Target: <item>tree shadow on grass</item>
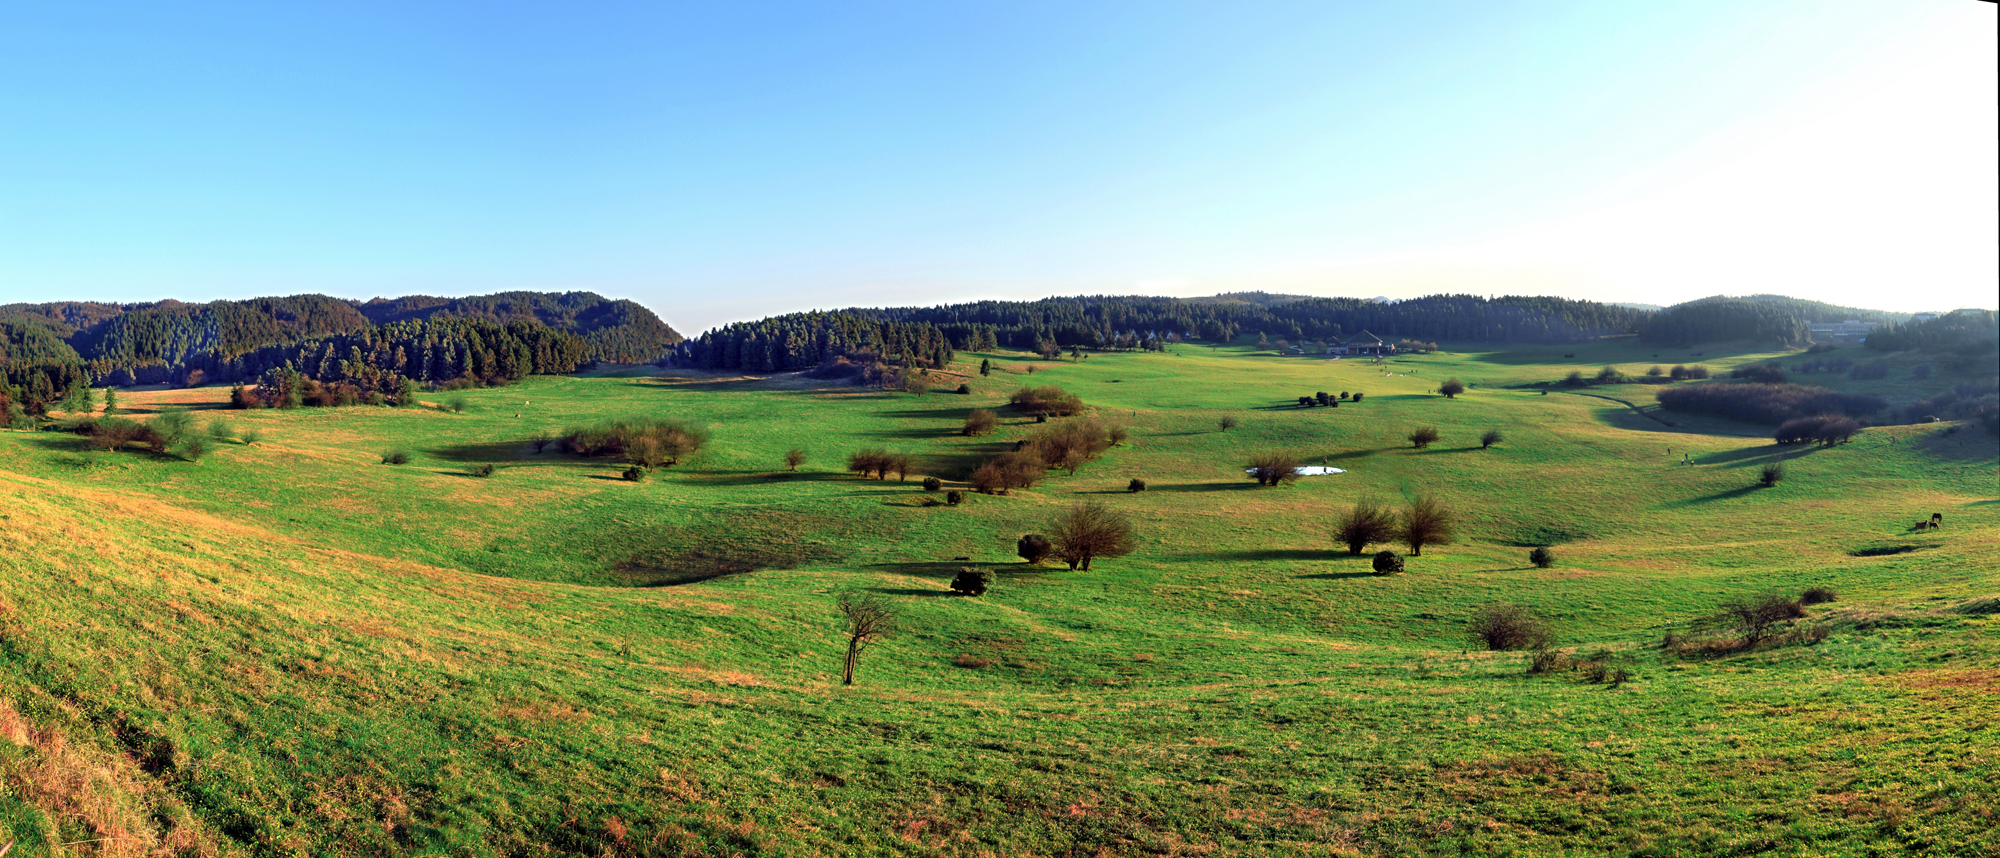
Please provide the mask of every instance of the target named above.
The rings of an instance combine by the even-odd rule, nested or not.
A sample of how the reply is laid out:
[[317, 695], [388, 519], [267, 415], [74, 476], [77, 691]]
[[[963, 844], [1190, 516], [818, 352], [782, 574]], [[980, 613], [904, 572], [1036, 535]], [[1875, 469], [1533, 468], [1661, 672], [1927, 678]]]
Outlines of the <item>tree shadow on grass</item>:
[[1253, 490], [1260, 487], [1253, 481], [1249, 481], [1246, 474], [1245, 482], [1220, 482], [1177, 484], [1149, 485], [1147, 491], [1152, 492], [1211, 492]]
[[1322, 457], [1332, 461], [1347, 461], [1366, 458], [1380, 453], [1403, 449], [1399, 447], [1386, 447], [1382, 448], [1358, 449]]
[[1800, 447], [1779, 446], [1774, 444], [1707, 455], [1693, 460], [1698, 464], [1709, 465], [1727, 465], [1733, 467], [1746, 467], [1763, 464], [1767, 460], [1783, 461], [1809, 455], [1825, 448], [1815, 445]]
[[1294, 580], [1333, 580], [1374, 577], [1389, 577], [1387, 576], [1380, 576], [1371, 571], [1355, 571], [1353, 572], [1337, 572], [1317, 573], [1293, 576]]
[[902, 429], [877, 430], [860, 433], [865, 435], [881, 437], [922, 440], [932, 440], [963, 435], [961, 429], [948, 427], [936, 427], [938, 428], [919, 429], [915, 428]]
[[1739, 498], [1759, 491], [1765, 487], [1758, 485], [1750, 485], [1672, 503], [1668, 504], [1669, 507], [1682, 508], [1717, 501]]
[[932, 589], [906, 588], [877, 587], [868, 589], [873, 592], [889, 595], [917, 597], [946, 597], [958, 595], [955, 591]]
[[706, 486], [731, 486], [762, 485], [776, 483], [845, 481], [859, 479], [844, 472], [814, 471], [784, 471], [745, 470], [741, 471], [686, 471], [687, 481]]
[[1260, 561], [1283, 560], [1325, 560], [1332, 556], [1331, 549], [1253, 549], [1255, 550], [1206, 552], [1181, 555], [1175, 559], [1186, 561]]
[[[457, 462], [514, 461], [534, 455], [531, 442], [520, 440], [509, 440], [478, 443], [449, 445], [425, 450], [427, 454], [443, 460]], [[545, 454], [557, 454], [558, 445], [552, 442], [545, 450]]]

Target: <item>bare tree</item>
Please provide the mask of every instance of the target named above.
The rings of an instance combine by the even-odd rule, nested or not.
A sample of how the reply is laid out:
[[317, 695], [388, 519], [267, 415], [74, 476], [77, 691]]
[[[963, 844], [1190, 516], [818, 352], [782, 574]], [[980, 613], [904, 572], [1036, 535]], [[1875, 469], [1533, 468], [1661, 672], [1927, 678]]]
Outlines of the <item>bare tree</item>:
[[785, 463], [790, 471], [797, 471], [798, 467], [807, 461], [807, 453], [803, 449], [797, 448], [792, 448], [786, 452], [784, 459]]
[[1088, 572], [1093, 558], [1125, 556], [1137, 548], [1131, 523], [1125, 516], [1101, 504], [1092, 502], [1078, 505], [1059, 515], [1052, 523], [1050, 532], [1056, 555], [1068, 563], [1071, 570], [1081, 569]]
[[844, 592], [838, 598], [838, 606], [847, 623], [848, 644], [843, 667], [843, 685], [851, 686], [862, 653], [873, 643], [892, 634], [895, 629], [897, 614], [893, 605], [880, 594]]
[[1455, 377], [1451, 377], [1439, 387], [1439, 392], [1449, 398], [1455, 398], [1455, 396], [1465, 392], [1466, 388], [1464, 384]]
[[1337, 519], [1331, 532], [1337, 542], [1344, 544], [1352, 555], [1360, 556], [1370, 544], [1387, 542], [1396, 535], [1396, 523], [1394, 514], [1387, 508], [1371, 500], [1362, 500]]
[[1505, 438], [1500, 431], [1496, 429], [1489, 429], [1480, 437], [1482, 449], [1487, 449], [1494, 445], [1502, 442]]
[[1239, 425], [1238, 419], [1233, 416], [1225, 416], [1220, 418], [1217, 425], [1220, 430], [1226, 432], [1234, 428]]
[[1295, 457], [1288, 453], [1280, 452], [1266, 452], [1255, 455], [1250, 462], [1250, 472], [1261, 486], [1277, 486], [1283, 483], [1295, 482], [1302, 475]]
[[1414, 500], [1404, 514], [1398, 534], [1402, 542], [1409, 547], [1411, 556], [1420, 556], [1423, 545], [1441, 545], [1449, 543], [1453, 536], [1455, 528], [1455, 516], [1443, 503], [1427, 494]]
[[1414, 430], [1407, 436], [1415, 448], [1422, 449], [1439, 440], [1442, 434], [1436, 427], [1424, 426]]

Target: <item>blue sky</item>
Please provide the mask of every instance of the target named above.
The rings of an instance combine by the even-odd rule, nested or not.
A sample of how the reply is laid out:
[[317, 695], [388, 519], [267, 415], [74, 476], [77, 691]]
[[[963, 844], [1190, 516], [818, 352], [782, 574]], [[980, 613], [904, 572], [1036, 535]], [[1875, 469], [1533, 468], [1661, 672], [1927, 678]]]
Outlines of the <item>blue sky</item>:
[[1902, 310], [2000, 303], [2000, 120], [1996, 120], [1994, 6], [1969, 0], [1617, 3], [1318, 3], [371, 4], [15, 3], [0, 11], [0, 301], [206, 299], [317, 291], [346, 297], [584, 289], [642, 301], [684, 330], [796, 309], [1090, 293], [1204, 294], [1250, 288], [1326, 295], [1529, 293], [1657, 303], [1757, 290]]

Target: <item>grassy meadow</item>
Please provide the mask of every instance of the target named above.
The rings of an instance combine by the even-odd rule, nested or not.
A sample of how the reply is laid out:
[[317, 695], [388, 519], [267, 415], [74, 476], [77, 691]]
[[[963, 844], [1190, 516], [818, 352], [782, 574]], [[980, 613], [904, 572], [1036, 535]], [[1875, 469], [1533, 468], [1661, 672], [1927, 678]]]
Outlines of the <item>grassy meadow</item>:
[[[226, 388], [120, 391], [130, 416], [179, 405], [263, 438], [220, 444], [198, 462], [140, 452], [91, 452], [73, 435], [0, 430], [0, 836], [19, 855], [1328, 855], [1980, 855], [2000, 852], [2000, 619], [2000, 443], [1953, 423], [1872, 428], [1836, 448], [1776, 447], [1766, 427], [1660, 412], [1647, 383], [1544, 389], [1570, 371], [1698, 364], [1717, 370], [1783, 355], [1709, 346], [1703, 354], [1610, 342], [1336, 361], [1234, 345], [1046, 362], [1019, 354], [964, 354], [925, 397], [816, 382], [634, 367], [426, 397], [466, 408], [225, 410]], [[973, 465], [1040, 428], [1003, 406], [1018, 386], [1059, 383], [1131, 437], [1099, 460], [1012, 494], [927, 506], [921, 474], [960, 488]], [[1808, 611], [1827, 639], [1709, 657], [1670, 655], [1659, 644], [1728, 600], [1815, 586], [1840, 596]], [[1433, 494], [1458, 513], [1458, 538], [1381, 577], [1326, 535], [1332, 517], [1364, 497], [1398, 505]], [[619, 461], [577, 458], [531, 442], [607, 418], [675, 417], [713, 433], [701, 454], [634, 484]], [[1466, 618], [1494, 601], [1526, 605], [1553, 619], [1562, 647], [1632, 674], [1614, 688], [1569, 672], [1529, 675], [1527, 654], [1472, 647]], [[1016, 559], [1015, 540], [1086, 499], [1129, 515], [1141, 548], [1082, 572]], [[839, 685], [843, 627], [833, 599], [845, 589], [886, 593], [901, 611], [901, 631], [866, 653], [855, 687]], [[1277, 449], [1348, 471], [1263, 489], [1242, 473], [1249, 456]], [[846, 454], [868, 446], [911, 454], [923, 464], [906, 483], [845, 474]], [[1795, 379], [1911, 401], [1967, 379], [1945, 370], [1922, 382]], [[999, 574], [983, 598], [949, 593], [962, 556]], [[964, 438], [958, 426], [975, 406], [1002, 410], [997, 434]], [[1363, 402], [1303, 410], [1297, 396], [1360, 390]], [[1444, 437], [1419, 451], [1404, 436], [1425, 424]], [[1758, 469], [1776, 460], [1785, 481], [1757, 488]], [[1433, 393], [1450, 376], [1471, 388], [1453, 400]], [[1547, 570], [1526, 561], [1543, 544], [1559, 556]], [[796, 473], [781, 461], [790, 447], [810, 454]], [[1936, 511], [1943, 529], [1909, 532]]]

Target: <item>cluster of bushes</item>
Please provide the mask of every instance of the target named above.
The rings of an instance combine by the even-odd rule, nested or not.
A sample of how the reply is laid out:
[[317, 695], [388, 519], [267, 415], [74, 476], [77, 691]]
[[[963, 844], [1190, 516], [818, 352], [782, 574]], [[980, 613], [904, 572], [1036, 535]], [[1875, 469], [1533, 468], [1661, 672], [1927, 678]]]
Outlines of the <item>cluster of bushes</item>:
[[621, 457], [636, 467], [647, 469], [678, 464], [681, 459], [695, 455], [710, 440], [708, 431], [673, 420], [643, 417], [612, 421], [585, 427], [571, 427], [561, 439], [562, 447], [572, 454], [590, 457]]
[[1793, 365], [1793, 371], [1802, 374], [1831, 373], [1835, 374], [1848, 372], [1854, 365], [1853, 361], [1845, 358], [1816, 358], [1811, 360], [1801, 362]]
[[1579, 371], [1572, 371], [1566, 375], [1562, 383], [1566, 386], [1575, 387], [1604, 384], [1619, 384], [1627, 381], [1626, 376], [1616, 368], [1608, 365], [1603, 367], [1593, 376], [1586, 377]]
[[885, 480], [893, 472], [901, 483], [915, 467], [915, 458], [908, 454], [891, 452], [878, 448], [868, 448], [849, 454], [847, 469], [865, 479], [870, 478]]
[[1071, 570], [1088, 571], [1094, 558], [1124, 556], [1137, 549], [1137, 541], [1130, 519], [1099, 503], [1084, 503], [1062, 512], [1051, 522], [1049, 536], [1026, 534], [1017, 541], [1017, 554], [1030, 564], [1038, 564], [1051, 557], [1065, 561]]
[[1053, 416], [1069, 416], [1079, 414], [1084, 410], [1080, 397], [1056, 385], [1046, 385], [1038, 387], [1024, 387], [1016, 390], [1010, 397], [1010, 403], [1016, 410], [1042, 418]]
[[1668, 377], [1673, 381], [1707, 379], [1710, 373], [1706, 366], [1691, 366], [1675, 365], [1668, 373]]
[[[176, 455], [189, 461], [199, 460], [208, 452], [210, 439], [223, 442], [234, 438], [235, 434], [223, 421], [212, 421], [206, 434], [196, 431], [194, 418], [185, 409], [166, 409], [153, 420], [143, 423], [116, 416], [79, 416], [65, 421], [57, 428], [86, 437], [86, 447], [94, 450], [115, 451], [131, 445], [140, 445], [159, 455]], [[255, 431], [245, 434], [244, 444], [252, 444], [259, 438]]]
[[1409, 547], [1413, 556], [1420, 556], [1423, 546], [1447, 544], [1452, 538], [1456, 528], [1456, 515], [1441, 502], [1431, 496], [1420, 496], [1399, 514], [1372, 500], [1363, 500], [1335, 519], [1329, 531], [1336, 544], [1345, 546], [1351, 555], [1360, 556], [1369, 545], [1397, 541]]
[[1752, 382], [1768, 384], [1783, 384], [1786, 380], [1786, 375], [1782, 365], [1774, 361], [1763, 363], [1745, 364], [1731, 370], [1729, 377], [1735, 379], [1747, 379]]
[[1915, 423], [1943, 420], [1967, 420], [1977, 423], [1990, 432], [2000, 431], [2000, 377], [1955, 386], [1952, 390], [1915, 402], [1899, 411], [1904, 422]]
[[1807, 606], [1836, 601], [1837, 595], [1828, 587], [1812, 587], [1796, 598], [1775, 593], [1725, 602], [1718, 611], [1695, 622], [1688, 633], [1669, 633], [1663, 638], [1662, 649], [1677, 655], [1721, 655], [1763, 647], [1802, 643], [1813, 644], [1824, 640], [1830, 631], [1824, 625], [1800, 625], [1797, 621], [1807, 619]]
[[956, 594], [976, 597], [984, 595], [991, 587], [995, 578], [994, 574], [989, 570], [973, 567], [962, 567], [950, 584], [950, 589]]
[[1112, 447], [1122, 444], [1129, 432], [1125, 427], [1084, 418], [1056, 422], [1038, 436], [1018, 442], [1015, 449], [988, 459], [969, 478], [975, 490], [987, 494], [1005, 494], [1014, 488], [1032, 488], [1049, 469], [1062, 469], [1074, 474], [1082, 465], [1099, 458]]
[[278, 367], [266, 372], [253, 390], [240, 382], [230, 390], [230, 406], [237, 409], [319, 407], [349, 407], [364, 404], [378, 406], [411, 406], [416, 404], [417, 385], [410, 379], [392, 372], [368, 373], [363, 377], [321, 381], [286, 367]]
[[1661, 391], [1657, 398], [1663, 407], [1677, 411], [1705, 414], [1752, 422], [1776, 425], [1791, 419], [1826, 414], [1839, 414], [1860, 417], [1882, 410], [1886, 404], [1881, 398], [1873, 395], [1841, 393], [1817, 386], [1748, 382], [1744, 383], [1695, 385]]
[[1774, 436], [1777, 443], [1781, 445], [1812, 443], [1828, 446], [1846, 442], [1861, 430], [1862, 426], [1857, 420], [1843, 415], [1823, 414], [1814, 416], [1790, 419], [1780, 424]]
[[1849, 372], [1850, 378], [1858, 380], [1882, 380], [1888, 377], [1889, 366], [1886, 362], [1880, 360], [1854, 366]]
[[1615, 668], [1610, 665], [1613, 655], [1609, 650], [1601, 649], [1589, 656], [1581, 658], [1573, 657], [1569, 652], [1551, 648], [1541, 648], [1531, 656], [1528, 672], [1532, 674], [1550, 674], [1558, 672], [1577, 672], [1583, 681], [1594, 684], [1607, 684], [1616, 688], [1635, 677], [1627, 668]]
[[1342, 391], [1337, 394], [1331, 394], [1325, 391], [1319, 391], [1311, 396], [1301, 396], [1297, 399], [1299, 407], [1337, 407], [1341, 401], [1359, 402], [1363, 397], [1362, 393], [1356, 392], [1351, 394], [1346, 391]]

